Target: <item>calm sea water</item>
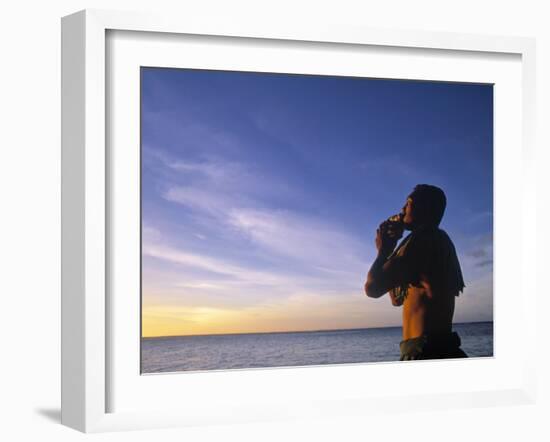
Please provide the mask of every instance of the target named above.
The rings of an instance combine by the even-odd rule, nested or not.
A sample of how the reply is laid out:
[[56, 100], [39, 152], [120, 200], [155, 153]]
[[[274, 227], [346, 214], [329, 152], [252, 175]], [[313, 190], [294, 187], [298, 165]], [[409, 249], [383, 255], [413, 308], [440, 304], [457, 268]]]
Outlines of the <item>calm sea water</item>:
[[[314, 365], [367, 362], [392, 361], [399, 360], [399, 346], [402, 331], [401, 327], [305, 332], [243, 334], [154, 338], [144, 338], [141, 343], [142, 355], [142, 373], [151, 373], [225, 369]], [[453, 324], [454, 330], [460, 335], [462, 342], [461, 348], [471, 357], [493, 356], [493, 322], [488, 322]]]

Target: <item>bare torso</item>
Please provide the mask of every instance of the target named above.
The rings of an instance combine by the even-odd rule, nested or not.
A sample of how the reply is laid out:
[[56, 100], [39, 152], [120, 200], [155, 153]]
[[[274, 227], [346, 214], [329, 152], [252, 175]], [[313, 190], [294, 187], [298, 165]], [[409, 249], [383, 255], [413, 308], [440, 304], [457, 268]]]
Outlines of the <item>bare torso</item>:
[[[455, 298], [464, 287], [461, 271], [454, 246], [446, 233], [438, 228], [415, 229], [395, 250], [395, 244], [391, 244], [385, 249], [380, 242], [379, 253], [368, 274], [365, 289], [368, 296], [379, 297], [389, 292], [393, 305], [403, 307], [402, 317], [403, 323], [403, 341], [425, 335], [451, 333], [455, 302]], [[399, 296], [403, 291], [407, 292], [404, 297]], [[379, 229], [377, 238], [382, 237]]]
[[[420, 283], [416, 286], [409, 284], [403, 306], [402, 318], [403, 320], [403, 338], [404, 340], [418, 337], [427, 334], [452, 332], [452, 320], [454, 312], [455, 298], [455, 293], [446, 293], [435, 290], [426, 278], [421, 278]], [[394, 293], [391, 293], [394, 300]]]

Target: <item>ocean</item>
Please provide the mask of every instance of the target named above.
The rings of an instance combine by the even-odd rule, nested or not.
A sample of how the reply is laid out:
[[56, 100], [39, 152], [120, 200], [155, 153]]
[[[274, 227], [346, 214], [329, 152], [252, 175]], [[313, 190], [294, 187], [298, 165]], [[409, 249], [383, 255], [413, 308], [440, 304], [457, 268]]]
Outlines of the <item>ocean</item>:
[[[402, 338], [402, 327], [377, 328], [302, 332], [263, 333], [168, 337], [156, 338], [142, 338], [141, 343], [142, 373], [154, 373], [271, 367], [281, 367], [368, 362], [399, 361], [399, 343]], [[493, 356], [493, 322], [477, 322], [453, 324], [453, 329], [460, 335], [462, 343], [461, 348], [471, 357]]]

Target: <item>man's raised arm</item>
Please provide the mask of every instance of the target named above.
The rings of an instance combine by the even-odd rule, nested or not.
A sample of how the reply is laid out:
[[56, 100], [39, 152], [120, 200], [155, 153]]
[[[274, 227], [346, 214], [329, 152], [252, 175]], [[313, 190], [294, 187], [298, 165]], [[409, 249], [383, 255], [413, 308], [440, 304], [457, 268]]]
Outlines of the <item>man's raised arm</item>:
[[378, 298], [389, 292], [393, 305], [397, 306], [402, 304], [397, 300], [393, 289], [402, 285], [407, 281], [411, 279], [411, 265], [407, 262], [409, 261], [406, 257], [398, 256], [394, 256], [388, 260], [387, 258], [391, 252], [380, 252], [369, 270], [365, 287], [365, 292], [368, 297]]
[[384, 264], [386, 263], [387, 257], [391, 254], [392, 250], [384, 250], [386, 251], [379, 250], [377, 257], [371, 266], [368, 273], [367, 280], [365, 284], [365, 292], [368, 297], [377, 298], [382, 296], [393, 287], [388, 280], [387, 276], [384, 271]]
[[379, 298], [391, 289], [398, 285], [396, 279], [399, 276], [398, 261], [396, 266], [393, 259], [388, 261], [387, 259], [393, 251], [397, 243], [397, 241], [402, 235], [402, 230], [398, 231], [394, 231], [386, 220], [378, 227], [375, 242], [378, 252], [377, 256], [368, 273], [367, 280], [364, 287], [366, 295], [373, 298]]

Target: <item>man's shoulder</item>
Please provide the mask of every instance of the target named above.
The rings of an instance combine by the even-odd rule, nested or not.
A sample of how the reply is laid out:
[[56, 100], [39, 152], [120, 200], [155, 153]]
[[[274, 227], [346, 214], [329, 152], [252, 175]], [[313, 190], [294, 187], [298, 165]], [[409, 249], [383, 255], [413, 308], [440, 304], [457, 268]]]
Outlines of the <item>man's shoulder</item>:
[[419, 233], [411, 247], [416, 252], [413, 254], [424, 256], [431, 256], [432, 259], [439, 260], [444, 260], [448, 257], [456, 254], [456, 249], [454, 244], [450, 237], [445, 230], [438, 228], [424, 231]]
[[432, 228], [428, 229], [423, 229], [412, 233], [408, 246], [408, 248], [410, 253], [421, 253], [423, 254], [433, 252], [439, 250], [453, 248], [454, 246], [449, 236], [443, 229], [437, 228]]
[[448, 235], [446, 231], [440, 228], [430, 228], [428, 229], [422, 229], [418, 231], [413, 233], [414, 239], [423, 240], [438, 241], [442, 241], [451, 242], [450, 236]]
[[436, 232], [434, 234], [434, 239], [440, 243], [442, 243], [454, 247], [453, 242], [450, 237], [445, 230], [441, 229], [438, 228]]

